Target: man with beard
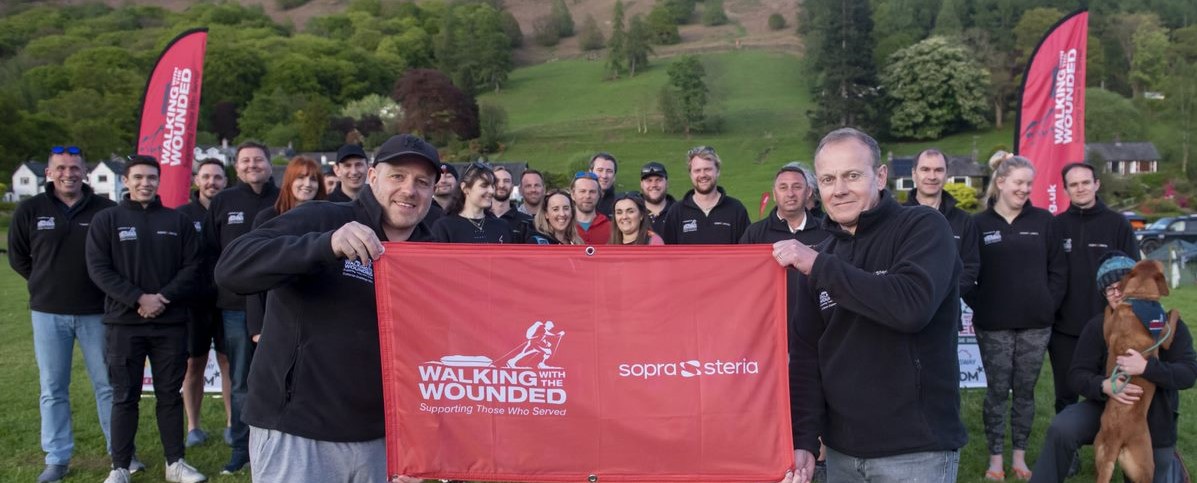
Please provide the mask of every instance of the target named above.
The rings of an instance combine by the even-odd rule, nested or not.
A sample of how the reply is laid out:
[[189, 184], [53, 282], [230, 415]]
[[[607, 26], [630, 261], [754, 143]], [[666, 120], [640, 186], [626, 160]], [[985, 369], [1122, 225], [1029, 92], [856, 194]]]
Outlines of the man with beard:
[[499, 218], [507, 222], [512, 231], [511, 243], [526, 243], [527, 235], [533, 222], [533, 217], [525, 214], [515, 208], [510, 199], [514, 187], [512, 174], [504, 166], [495, 166], [493, 170], [495, 181], [495, 189], [491, 211]]
[[337, 160], [333, 168], [335, 174], [340, 182], [336, 190], [328, 192], [328, 201], [335, 202], [347, 202], [355, 199], [365, 183], [367, 168], [367, 156], [361, 146], [354, 144], [346, 144], [339, 148], [337, 155]]
[[424, 223], [430, 227], [440, 218], [444, 215], [445, 211], [453, 197], [454, 193], [458, 188], [458, 182], [459, 176], [455, 167], [447, 163], [438, 163], [439, 180], [434, 187], [433, 199], [427, 214], [424, 219]]
[[339, 182], [335, 172], [332, 166], [326, 165], [322, 167], [323, 179], [326, 193], [331, 193], [335, 191]]
[[521, 175], [520, 192], [524, 200], [517, 209], [521, 212], [534, 218], [540, 208], [545, 191], [543, 175], [539, 171], [532, 169], [526, 169]]
[[[208, 436], [201, 426], [201, 406], [203, 399], [204, 379], [210, 348], [215, 347], [220, 374], [227, 375], [229, 371], [224, 339], [221, 313], [216, 307], [216, 290], [212, 277], [212, 266], [205, 264], [201, 268], [197, 283], [197, 292], [190, 305], [189, 341], [188, 345], [189, 357], [182, 390], [188, 430], [185, 443], [189, 447], [205, 442]], [[193, 192], [191, 202], [176, 209], [194, 223], [198, 236], [202, 238], [202, 226], [212, 199], [227, 186], [224, 164], [219, 159], [209, 158], [201, 161], [195, 176], [197, 190]], [[229, 377], [221, 377], [223, 398], [227, 427], [230, 414], [231, 381]]]
[[381, 257], [384, 241], [427, 241], [431, 235], [421, 220], [425, 218], [439, 172], [439, 159], [436, 149], [417, 137], [405, 134], [390, 138], [379, 149], [360, 196], [351, 203], [304, 203], [233, 242], [215, 269], [218, 283], [239, 293], [269, 292], [263, 332], [271, 335], [262, 339], [251, 376], [252, 386], [244, 417], [252, 425], [253, 481], [269, 483], [306, 481], [339, 482], [357, 481], [418, 483], [421, 479], [387, 476], [381, 365], [372, 261]]
[[648, 162], [642, 167], [640, 184], [641, 194], [645, 201], [651, 226], [654, 233], [661, 233], [664, 226], [664, 214], [677, 202], [668, 192], [668, 175], [664, 166], [660, 162]]
[[950, 193], [944, 190], [946, 175], [947, 163], [945, 155], [937, 149], [931, 148], [921, 152], [915, 157], [912, 175], [915, 183], [915, 189], [909, 193], [906, 206], [927, 206], [937, 210], [948, 220], [953, 232], [963, 269], [959, 280], [960, 296], [967, 302], [971, 300], [980, 269], [980, 234], [970, 214], [956, 207], [957, 201]]
[[600, 195], [600, 186], [597, 175], [592, 172], [578, 172], [571, 184], [571, 195], [575, 208], [575, 223], [579, 237], [588, 245], [608, 244], [612, 227], [609, 218], [595, 209]]
[[747, 210], [739, 200], [726, 195], [724, 189], [717, 184], [720, 173], [721, 161], [713, 148], [702, 146], [691, 149], [687, 154], [687, 163], [693, 188], [666, 215], [661, 234], [666, 244], [735, 244], [743, 235], [749, 224]]
[[[228, 244], [251, 230], [256, 214], [275, 203], [280, 192], [271, 179], [272, 168], [266, 146], [253, 141], [246, 141], [238, 146], [235, 157], [235, 167], [240, 184], [218, 194], [212, 199], [202, 231], [208, 265], [214, 266]], [[222, 310], [223, 330], [230, 369], [228, 374], [232, 387], [230, 427], [227, 431], [226, 440], [232, 448], [231, 456], [222, 473], [231, 474], [241, 470], [248, 462], [248, 428], [241, 418], [248, 390], [247, 383], [253, 347], [246, 323], [246, 297], [218, 285], [216, 306]]]
[[615, 158], [612, 154], [605, 152], [599, 152], [592, 157], [590, 161], [590, 171], [597, 176], [600, 187], [600, 198], [596, 206], [596, 210], [609, 218], [613, 216], [615, 192], [615, 177], [618, 169], [618, 165]]

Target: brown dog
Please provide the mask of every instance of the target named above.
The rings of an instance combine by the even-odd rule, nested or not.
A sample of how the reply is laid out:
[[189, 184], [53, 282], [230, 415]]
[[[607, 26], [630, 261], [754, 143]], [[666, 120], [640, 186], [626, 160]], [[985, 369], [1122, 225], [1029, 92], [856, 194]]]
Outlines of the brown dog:
[[[1142, 388], [1144, 393], [1132, 406], [1112, 400], [1108, 401], [1101, 418], [1101, 428], [1095, 440], [1095, 457], [1098, 482], [1108, 483], [1111, 479], [1116, 459], [1128, 478], [1137, 483], [1152, 482], [1154, 474], [1153, 448], [1147, 424], [1147, 414], [1156, 386], [1139, 375], [1127, 381]], [[1162, 272], [1163, 268], [1161, 262], [1146, 260], [1136, 264], [1133, 269], [1119, 284], [1124, 300], [1116, 309], [1106, 308], [1102, 332], [1109, 351], [1106, 369], [1109, 375], [1116, 367], [1115, 359], [1129, 350], [1143, 351], [1157, 342], [1132, 309], [1130, 299], [1157, 301], [1170, 292]], [[1161, 336], [1168, 335], [1160, 347], [1169, 349], [1179, 314], [1171, 309]], [[1155, 357], [1158, 350], [1141, 354], [1146, 358]]]

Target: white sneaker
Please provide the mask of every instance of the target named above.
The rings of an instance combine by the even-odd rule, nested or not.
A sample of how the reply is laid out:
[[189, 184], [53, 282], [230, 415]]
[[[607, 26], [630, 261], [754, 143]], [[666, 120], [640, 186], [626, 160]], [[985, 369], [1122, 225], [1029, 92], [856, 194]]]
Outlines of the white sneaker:
[[146, 466], [138, 459], [136, 455], [132, 455], [129, 466], [129, 472], [131, 475], [137, 473], [146, 469]]
[[165, 478], [167, 482], [176, 483], [196, 483], [203, 482], [207, 480], [206, 476], [201, 473], [195, 468], [187, 464], [183, 459], [180, 459], [167, 467], [165, 471]]
[[130, 473], [127, 469], [121, 468], [111, 470], [109, 475], [103, 483], [131, 483], [131, 478]]

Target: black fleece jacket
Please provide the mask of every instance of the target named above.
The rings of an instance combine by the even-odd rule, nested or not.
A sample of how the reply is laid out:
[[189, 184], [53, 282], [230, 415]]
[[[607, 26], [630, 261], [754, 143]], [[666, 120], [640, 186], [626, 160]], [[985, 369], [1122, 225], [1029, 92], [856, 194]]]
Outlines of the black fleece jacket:
[[[387, 241], [382, 225], [382, 208], [367, 185], [352, 203], [306, 202], [230, 243], [216, 267], [217, 283], [235, 293], [245, 294], [269, 291], [262, 335], [249, 376], [249, 392], [243, 419], [250, 425], [317, 440], [343, 442], [368, 441], [385, 436], [383, 407], [381, 361], [372, 266], [335, 257], [331, 245], [332, 232], [352, 220], [373, 228], [380, 240]], [[408, 241], [429, 241], [429, 230], [421, 223]]]
[[707, 215], [693, 200], [695, 190], [688, 191], [680, 202], [673, 205], [666, 214], [660, 234], [666, 244], [734, 244], [738, 242], [749, 225], [748, 211], [740, 201], [727, 195], [722, 187], [716, 187], [722, 197]]
[[662, 233], [664, 226], [664, 222], [667, 212], [676, 204], [676, 200], [672, 195], [666, 194], [665, 206], [659, 215], [655, 215], [650, 212], [648, 214], [649, 219], [652, 231], [658, 234]]
[[[214, 266], [225, 248], [236, 238], [250, 231], [253, 226], [254, 217], [263, 210], [275, 204], [280, 191], [269, 179], [260, 193], [255, 193], [249, 184], [241, 183], [218, 194], [212, 199], [203, 229], [204, 235], [204, 246], [208, 262]], [[245, 310], [245, 297], [234, 293], [218, 285], [217, 307], [226, 310]]]
[[[92, 280], [106, 295], [103, 322], [112, 324], [187, 323], [190, 318], [187, 304], [198, 288], [201, 263], [199, 238], [192, 221], [178, 211], [164, 207], [157, 198], [145, 206], [126, 198], [117, 206], [99, 213], [94, 217], [89, 231], [86, 249], [88, 272]], [[169, 300], [164, 312], [150, 320], [138, 314], [138, 297], [156, 292]]]
[[[213, 278], [213, 274], [215, 259], [206, 256], [202, 256], [202, 261], [197, 288], [197, 293], [192, 297], [193, 305], [202, 308], [210, 308], [215, 306], [217, 291]], [[201, 248], [201, 256], [203, 253], [203, 224], [207, 217], [208, 209], [200, 202], [198, 192], [192, 190], [190, 202], [175, 209], [191, 220], [195, 228]]]
[[[1142, 377], [1155, 384], [1157, 388], [1147, 414], [1148, 426], [1154, 448], [1164, 448], [1174, 446], [1177, 441], [1177, 418], [1180, 412], [1179, 390], [1191, 388], [1197, 380], [1197, 355], [1194, 351], [1191, 334], [1182, 320], [1178, 322], [1171, 347], [1167, 350], [1161, 348], [1158, 357], [1150, 357]], [[1106, 371], [1108, 349], [1103, 335], [1104, 313], [1096, 316], [1083, 327], [1068, 375], [1068, 382], [1074, 391], [1090, 400], [1106, 401], [1107, 397], [1102, 390], [1102, 381], [1110, 376]], [[1108, 404], [1120, 404], [1115, 401]]]
[[983, 330], [1032, 329], [1050, 327], [1064, 294], [1067, 282], [1067, 266], [1062, 251], [1062, 245], [1051, 214], [1047, 211], [1033, 206], [1028, 200], [1010, 224], [991, 207], [973, 217], [982, 236], [980, 251], [982, 261], [974, 305], [974, 325]]
[[20, 203], [14, 212], [8, 235], [8, 257], [11, 267], [27, 281], [30, 309], [41, 312], [69, 315], [99, 314], [104, 312], [104, 293], [87, 277], [85, 248], [88, 231], [93, 218], [99, 212], [115, 205], [110, 199], [95, 195], [88, 185], [82, 185], [82, 197], [68, 214], [63, 203], [53, 196], [54, 188], [52, 183], [46, 183], [46, 191]]
[[956, 251], [948, 221], [928, 207], [901, 207], [887, 191], [882, 191], [878, 206], [861, 214], [854, 235], [827, 219], [824, 226], [831, 234], [814, 262], [810, 276], [798, 278], [808, 302], [799, 306], [806, 312], [791, 319], [791, 405], [795, 447], [818, 454], [818, 435], [828, 447], [855, 457], [873, 458], [918, 452], [955, 450], [965, 445], [968, 436], [960, 419], [957, 345], [959, 312], [958, 279], [961, 269], [959, 259], [943, 257]]
[[[942, 191], [940, 204], [938, 210], [948, 221], [957, 243], [958, 253], [961, 260], [963, 269], [959, 281], [961, 297], [970, 305], [975, 302], [973, 295], [975, 291], [977, 278], [980, 271], [981, 262], [979, 250], [980, 246], [980, 236], [972, 215], [957, 207], [958, 202], [948, 191]], [[919, 206], [914, 190], [910, 190], [906, 206]]]
[[1133, 230], [1124, 216], [1110, 210], [1099, 198], [1093, 207], [1086, 209], [1071, 205], [1068, 210], [1054, 218], [1055, 228], [1062, 240], [1062, 248], [1068, 270], [1067, 289], [1055, 319], [1054, 330], [1074, 336], [1079, 335], [1084, 326], [1094, 315], [1102, 313], [1106, 303], [1096, 284], [1096, 275], [1102, 255], [1112, 250], [1119, 250], [1137, 261], [1140, 257], [1138, 247]]

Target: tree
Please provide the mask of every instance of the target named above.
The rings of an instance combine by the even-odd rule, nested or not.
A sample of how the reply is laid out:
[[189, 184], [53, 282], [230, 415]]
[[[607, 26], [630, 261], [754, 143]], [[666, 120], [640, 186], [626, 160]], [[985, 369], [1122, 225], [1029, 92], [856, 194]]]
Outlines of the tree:
[[651, 38], [654, 43], [662, 45], [670, 45], [680, 42], [680, 36], [677, 25], [674, 21], [669, 10], [662, 5], [658, 5], [650, 11], [646, 25]]
[[1019, 54], [1019, 63], [1024, 64], [1029, 61], [1033, 51], [1048, 32], [1065, 14], [1060, 10], [1053, 8], [1033, 8], [1025, 12], [1014, 27], [1015, 46]]
[[571, 14], [564, 0], [554, 0], [551, 9], [551, 15], [558, 32], [559, 37], [564, 38], [572, 37], [575, 33], [574, 27], [575, 27]]
[[940, 35], [947, 36], [958, 35], [964, 30], [964, 20], [966, 12], [966, 7], [963, 3], [963, 0], [943, 0], [941, 4], [940, 9], [936, 16], [933, 35]]
[[450, 77], [458, 87], [472, 95], [480, 88], [488, 87], [498, 91], [514, 66], [511, 56], [510, 37], [504, 32], [500, 13], [487, 3], [458, 4], [448, 9], [441, 21], [441, 29], [436, 39], [434, 49], [439, 69]]
[[508, 123], [508, 114], [501, 106], [489, 103], [484, 103], [479, 106], [479, 119], [480, 123], [479, 140], [480, 147], [483, 154], [498, 152], [501, 145], [501, 140], [507, 129]]
[[1164, 86], [1168, 102], [1167, 107], [1176, 122], [1180, 132], [1181, 150], [1181, 169], [1184, 174], [1189, 175], [1187, 168], [1192, 151], [1194, 131], [1197, 126], [1197, 81], [1197, 63], [1192, 63], [1184, 60], [1180, 60], [1172, 66], [1171, 71], [1165, 81]]
[[774, 13], [769, 16], [767, 21], [768, 27], [772, 30], [780, 30], [786, 27], [785, 18], [779, 13]]
[[1166, 32], [1161, 28], [1145, 25], [1134, 33], [1133, 40], [1135, 55], [1131, 67], [1130, 78], [1134, 92], [1140, 92], [1157, 89], [1164, 76], [1167, 63], [1166, 55], [1169, 47]]
[[398, 128], [403, 132], [416, 133], [438, 145], [444, 146], [455, 137], [461, 140], [477, 138], [479, 131], [478, 106], [475, 100], [452, 83], [448, 76], [439, 71], [431, 69], [413, 69], [404, 74], [396, 84], [392, 97], [403, 108], [404, 114]]
[[523, 46], [523, 35], [518, 21], [512, 13], [507, 10], [503, 10], [501, 18], [503, 29], [506, 34], [511, 41], [510, 46], [513, 48], [517, 48]]
[[649, 62], [648, 56], [654, 53], [651, 44], [651, 37], [641, 15], [637, 15], [632, 18], [629, 31], [627, 37], [625, 49], [628, 69], [631, 76], [635, 76], [638, 70], [647, 67]]
[[[724, 10], [724, 4], [723, 0], [705, 0], [702, 18], [702, 24], [706, 26], [714, 26], [723, 25], [728, 22], [728, 18]], [[772, 29], [775, 30], [780, 30], [781, 27]], [[784, 18], [783, 20], [783, 28], [784, 26]]]
[[1142, 115], [1130, 100], [1114, 92], [1099, 88], [1088, 88], [1085, 95], [1086, 109], [1084, 122], [1086, 138], [1098, 142], [1105, 142], [1124, 139], [1129, 140], [1140, 139], [1144, 133]]
[[944, 37], [932, 37], [894, 53], [880, 80], [891, 106], [890, 131], [895, 136], [919, 139], [933, 139], [966, 126], [979, 127], [984, 125], [987, 104], [988, 74], [972, 57], [968, 51]]
[[1172, 41], [1170, 49], [1170, 57], [1188, 63], [1193, 63], [1197, 62], [1197, 23], [1189, 26], [1172, 31]]
[[963, 35], [963, 40], [981, 64], [988, 68], [990, 89], [989, 94], [989, 102], [993, 112], [995, 128], [1002, 128], [1004, 124], [1004, 113], [1010, 108], [1019, 88], [1019, 80], [1023, 66], [1016, 61], [1016, 51], [999, 49], [990, 39], [989, 34], [981, 29], [968, 29]]
[[579, 43], [583, 50], [588, 51], [602, 49], [605, 43], [603, 35], [596, 21], [592, 15], [587, 15], [583, 23], [579, 36]]
[[627, 43], [626, 34], [624, 30], [624, 8], [621, 0], [616, 0], [613, 10], [612, 25], [612, 31], [610, 39], [608, 43], [608, 59], [606, 67], [606, 74], [608, 78], [617, 79], [625, 70], [627, 53], [626, 48]]
[[875, 66], [873, 59], [872, 21], [868, 0], [806, 0], [805, 6], [808, 11], [812, 63], [818, 77], [813, 87], [814, 108], [811, 113], [811, 135], [816, 139], [832, 129], [847, 126], [856, 127], [866, 131], [875, 131], [878, 114], [874, 107], [877, 96]]
[[534, 20], [533, 25], [533, 38], [537, 44], [546, 47], [551, 47], [557, 45], [560, 39], [559, 29], [555, 20], [551, 15], [545, 15]]
[[705, 75], [705, 70], [701, 62], [695, 56], [683, 56], [668, 67], [667, 73], [670, 80], [669, 84], [676, 98], [682, 124], [682, 130], [688, 139], [692, 131], [701, 129], [705, 118], [704, 110], [708, 100], [707, 96], [708, 92], [704, 79]]
[[[1121, 50], [1123, 66], [1129, 74], [1135, 69], [1137, 52], [1135, 38], [1139, 37], [1141, 41], [1154, 36], [1151, 32], [1161, 30], [1162, 28], [1159, 17], [1153, 13], [1119, 13], [1109, 18], [1106, 30], [1106, 35], [1110, 36], [1116, 43], [1117, 48]], [[1141, 82], [1136, 82], [1127, 75], [1126, 79], [1131, 88], [1132, 97], [1139, 97], [1142, 86]], [[1116, 67], [1111, 74], [1122, 75]]]
[[655, 7], [663, 7], [669, 13], [669, 17], [675, 25], [681, 25], [688, 24], [694, 12], [696, 0], [660, 0]]

